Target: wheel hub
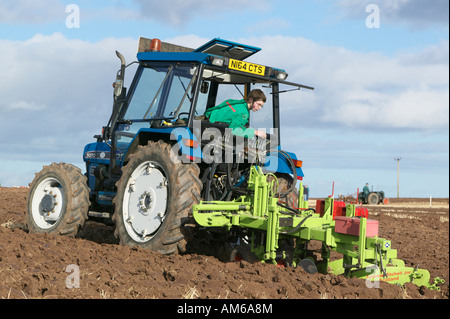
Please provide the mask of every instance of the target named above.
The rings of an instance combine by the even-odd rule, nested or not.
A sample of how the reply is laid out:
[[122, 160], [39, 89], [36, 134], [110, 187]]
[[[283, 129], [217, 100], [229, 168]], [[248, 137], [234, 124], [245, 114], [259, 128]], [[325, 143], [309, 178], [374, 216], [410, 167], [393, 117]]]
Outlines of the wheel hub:
[[152, 203], [154, 202], [152, 193], [149, 191], [145, 191], [140, 197], [139, 204], [139, 208], [145, 216], [146, 214], [147, 216], [148, 211], [152, 209], [153, 207]]
[[42, 229], [49, 229], [60, 219], [64, 206], [64, 190], [62, 187], [60, 182], [55, 178], [51, 177], [46, 177], [36, 187], [31, 200], [31, 207], [32, 217], [37, 226]]
[[126, 222], [126, 228], [130, 236], [135, 240], [139, 242], [145, 242], [151, 239], [163, 223], [166, 212], [168, 193], [167, 180], [164, 172], [160, 166], [156, 163], [150, 162], [144, 162], [134, 170], [128, 182], [127, 191], [124, 197], [123, 206], [124, 219]]
[[41, 201], [41, 203], [42, 211], [45, 213], [49, 213], [54, 210], [56, 204], [55, 198], [53, 195], [47, 194], [45, 195], [44, 195]]

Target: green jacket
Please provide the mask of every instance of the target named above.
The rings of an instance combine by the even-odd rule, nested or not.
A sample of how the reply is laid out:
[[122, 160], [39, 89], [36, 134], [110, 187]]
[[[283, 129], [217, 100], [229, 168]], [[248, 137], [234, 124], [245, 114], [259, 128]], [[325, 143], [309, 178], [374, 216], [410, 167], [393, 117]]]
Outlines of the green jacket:
[[205, 112], [205, 116], [208, 117], [211, 123], [220, 122], [227, 123], [232, 130], [232, 134], [239, 136], [243, 136], [249, 138], [253, 138], [255, 134], [255, 130], [251, 128], [244, 127], [248, 124], [249, 118], [249, 111], [247, 103], [244, 99], [238, 100], [229, 99], [220, 104], [209, 109]]
[[363, 187], [363, 194], [367, 196], [370, 192], [370, 190], [368, 186], [367, 185]]

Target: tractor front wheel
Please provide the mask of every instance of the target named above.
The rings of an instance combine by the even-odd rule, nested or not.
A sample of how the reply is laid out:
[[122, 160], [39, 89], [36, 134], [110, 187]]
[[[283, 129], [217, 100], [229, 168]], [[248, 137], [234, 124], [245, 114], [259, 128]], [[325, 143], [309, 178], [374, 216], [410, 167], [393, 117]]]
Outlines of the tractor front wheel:
[[30, 185], [27, 201], [27, 212], [26, 221], [29, 231], [35, 233], [50, 233], [63, 235], [74, 237], [82, 226], [87, 218], [89, 207], [89, 189], [86, 182], [86, 177], [82, 174], [80, 169], [70, 164], [62, 163], [54, 163], [49, 166], [44, 166], [42, 170], [36, 175], [33, 181]]
[[122, 169], [122, 175], [117, 184], [117, 193], [114, 200], [115, 208], [113, 219], [115, 226], [115, 235], [123, 246], [137, 246], [164, 254], [171, 254], [185, 251], [186, 242], [183, 232], [183, 223], [188, 217], [193, 205], [199, 203], [202, 186], [199, 176], [199, 170], [197, 164], [184, 164], [179, 161], [176, 155], [172, 150], [171, 145], [161, 141], [155, 142], [150, 141], [146, 146], [139, 146], [138, 150], [130, 156], [128, 163]]

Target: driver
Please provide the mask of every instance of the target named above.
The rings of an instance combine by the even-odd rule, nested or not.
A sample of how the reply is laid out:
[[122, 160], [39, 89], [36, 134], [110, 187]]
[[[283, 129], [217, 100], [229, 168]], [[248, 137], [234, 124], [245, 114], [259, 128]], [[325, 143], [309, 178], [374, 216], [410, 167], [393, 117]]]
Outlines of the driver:
[[249, 138], [252, 138], [256, 136], [266, 139], [268, 135], [263, 131], [259, 131], [252, 128], [247, 128], [250, 110], [256, 112], [262, 109], [266, 101], [266, 97], [263, 91], [259, 89], [253, 89], [248, 95], [247, 99], [237, 100], [229, 99], [220, 104], [209, 109], [204, 113], [211, 123], [220, 122], [228, 124], [232, 130], [232, 134]]

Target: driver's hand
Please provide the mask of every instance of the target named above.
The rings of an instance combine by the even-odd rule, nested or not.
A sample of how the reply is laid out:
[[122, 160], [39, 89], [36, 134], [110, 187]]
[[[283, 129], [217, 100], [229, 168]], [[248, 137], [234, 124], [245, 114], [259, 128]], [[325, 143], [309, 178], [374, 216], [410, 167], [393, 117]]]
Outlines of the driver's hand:
[[261, 131], [255, 130], [255, 136], [257, 136], [265, 139], [267, 138], [267, 134], [263, 131]]

